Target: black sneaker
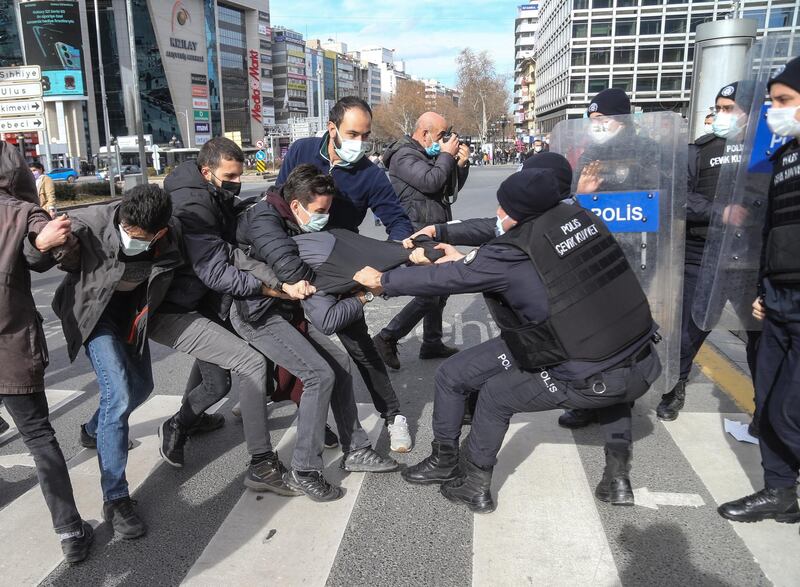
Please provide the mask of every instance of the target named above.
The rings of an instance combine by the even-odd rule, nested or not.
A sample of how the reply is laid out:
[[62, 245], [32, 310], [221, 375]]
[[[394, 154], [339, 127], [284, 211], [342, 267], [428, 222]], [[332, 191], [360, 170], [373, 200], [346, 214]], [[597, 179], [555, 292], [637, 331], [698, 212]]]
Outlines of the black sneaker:
[[147, 531], [146, 525], [136, 512], [134, 506], [138, 503], [129, 497], [122, 498], [104, 503], [103, 508], [103, 518], [106, 522], [111, 523], [114, 530], [120, 537], [126, 540], [136, 539], [145, 535]]
[[277, 453], [271, 453], [273, 455], [256, 463], [251, 462], [246, 476], [244, 482], [245, 486], [255, 491], [270, 491], [279, 495], [292, 497], [304, 494], [288, 486], [284, 481], [284, 475], [287, 471], [279, 459]]
[[597, 414], [596, 410], [588, 409], [570, 409], [565, 411], [558, 419], [559, 426], [571, 429], [583, 428], [593, 423], [597, 422]]
[[800, 509], [797, 498], [796, 487], [771, 489], [767, 488], [734, 501], [724, 503], [718, 507], [718, 513], [726, 519], [739, 522], [756, 522], [768, 519], [773, 519], [778, 522], [785, 523], [795, 523], [800, 522]]
[[325, 479], [321, 473], [317, 471], [305, 472], [300, 472], [292, 470], [284, 473], [283, 478], [284, 483], [293, 490], [301, 492], [314, 501], [321, 502], [326, 502], [338, 500], [344, 495], [344, 491], [339, 487], [333, 486]]
[[658, 419], [664, 421], [674, 421], [678, 416], [681, 409], [683, 409], [685, 403], [686, 381], [679, 380], [671, 391], [663, 395], [661, 400], [656, 409], [656, 414]]
[[349, 472], [372, 472], [377, 473], [390, 472], [398, 470], [399, 464], [391, 458], [384, 458], [376, 452], [370, 447], [366, 447], [345, 454], [340, 464], [340, 468]]
[[202, 413], [191, 427], [186, 430], [186, 434], [189, 436], [193, 436], [207, 433], [218, 429], [224, 426], [225, 422], [225, 417], [221, 414], [212, 414]]
[[379, 354], [386, 365], [395, 370], [399, 370], [401, 366], [398, 355], [398, 342], [395, 340], [385, 338], [379, 333], [372, 339]]
[[422, 360], [446, 358], [458, 353], [459, 349], [455, 347], [450, 347], [442, 343], [434, 345], [424, 344], [424, 342], [421, 346], [419, 353], [419, 358]]
[[174, 416], [164, 421], [158, 428], [159, 446], [159, 452], [162, 458], [170, 465], [177, 468], [183, 467], [184, 463], [184, 446], [188, 437], [186, 433], [178, 423]]
[[1, 416], [0, 417], [0, 435], [4, 433], [10, 428], [10, 424]]
[[[80, 426], [80, 443], [82, 447], [89, 449], [96, 450], [97, 446], [96, 436], [94, 436], [87, 432], [85, 423]], [[128, 444], [128, 450], [133, 449], [134, 445], [133, 441], [129, 439]]]
[[70, 564], [75, 564], [81, 562], [87, 558], [94, 538], [93, 527], [87, 522], [83, 520], [81, 530], [82, 532], [80, 536], [71, 537], [61, 541], [61, 546], [66, 562]]
[[335, 448], [339, 446], [339, 441], [338, 437], [334, 431], [326, 423], [325, 434], [324, 447], [327, 449]]

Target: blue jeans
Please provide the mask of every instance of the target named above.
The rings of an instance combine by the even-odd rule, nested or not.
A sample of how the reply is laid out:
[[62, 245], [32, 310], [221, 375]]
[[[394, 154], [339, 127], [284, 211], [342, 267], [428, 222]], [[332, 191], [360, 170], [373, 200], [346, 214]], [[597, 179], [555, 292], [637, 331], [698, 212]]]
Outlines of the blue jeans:
[[99, 388], [99, 407], [86, 427], [87, 432], [97, 438], [97, 450], [101, 476], [101, 485], [105, 502], [129, 496], [125, 472], [128, 455], [128, 420], [132, 411], [146, 400], [154, 388], [149, 348], [146, 341], [142, 356], [137, 356], [134, 347], [125, 343], [123, 334], [112, 322], [104, 317], [100, 321], [85, 344], [87, 354], [97, 375]]

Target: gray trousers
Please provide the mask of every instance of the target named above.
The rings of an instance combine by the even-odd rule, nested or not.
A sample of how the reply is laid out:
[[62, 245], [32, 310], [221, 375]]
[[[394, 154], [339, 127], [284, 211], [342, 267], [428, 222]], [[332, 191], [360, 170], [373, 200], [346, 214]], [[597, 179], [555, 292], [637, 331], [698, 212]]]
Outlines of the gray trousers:
[[266, 392], [267, 362], [265, 357], [236, 335], [196, 312], [178, 314], [158, 313], [151, 317], [148, 326], [148, 334], [152, 340], [203, 361], [212, 363], [236, 373], [240, 378], [240, 400], [244, 433], [249, 454], [256, 455], [272, 451], [267, 421]]
[[245, 322], [238, 313], [235, 304], [231, 310], [231, 322], [238, 333], [257, 350], [276, 364], [286, 369], [303, 382], [303, 390], [297, 416], [297, 438], [291, 464], [293, 469], [304, 472], [322, 470], [325, 428], [329, 404], [332, 410], [343, 451], [348, 452], [367, 447], [371, 444], [359, 421], [354, 396], [349, 356], [328, 337], [309, 325], [307, 338], [279, 314], [269, 313], [255, 322]]

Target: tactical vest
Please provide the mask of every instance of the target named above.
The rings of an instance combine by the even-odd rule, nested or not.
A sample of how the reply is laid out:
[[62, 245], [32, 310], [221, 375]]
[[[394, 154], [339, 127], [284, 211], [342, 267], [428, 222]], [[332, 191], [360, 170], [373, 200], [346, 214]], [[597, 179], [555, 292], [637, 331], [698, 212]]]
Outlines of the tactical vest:
[[[706, 137], [702, 137], [695, 143], [700, 146], [698, 157], [697, 180], [695, 191], [706, 197], [710, 203], [714, 200], [721, 171], [725, 166], [738, 164], [742, 152], [730, 153], [726, 152], [726, 140], [715, 136], [705, 143]], [[698, 223], [687, 221], [687, 236], [702, 240], [706, 240], [708, 233], [708, 222]]]
[[766, 241], [764, 274], [775, 284], [800, 285], [800, 144], [795, 140], [775, 155], [775, 165], [769, 191], [770, 229]]
[[610, 358], [651, 332], [653, 323], [648, 301], [621, 248], [601, 220], [589, 211], [565, 204], [559, 204], [538, 218], [523, 224], [491, 242], [511, 245], [524, 251], [534, 264], [547, 292], [549, 317], [541, 323], [523, 323], [499, 295], [486, 295], [487, 304], [512, 354], [522, 370], [534, 370], [553, 366], [569, 361], [602, 361]]

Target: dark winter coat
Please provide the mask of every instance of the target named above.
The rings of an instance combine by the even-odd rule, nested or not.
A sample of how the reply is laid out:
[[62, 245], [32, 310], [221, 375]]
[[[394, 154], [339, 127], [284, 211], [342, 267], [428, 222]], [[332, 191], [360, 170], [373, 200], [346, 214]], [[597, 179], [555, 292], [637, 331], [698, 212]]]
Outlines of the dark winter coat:
[[469, 166], [458, 167], [456, 159], [448, 153], [442, 153], [435, 157], [429, 156], [421, 145], [410, 136], [406, 135], [389, 147], [382, 159], [389, 172], [389, 179], [415, 229], [421, 228], [430, 224], [449, 222], [452, 218], [451, 206], [454, 202], [458, 192], [463, 187], [469, 172]]

